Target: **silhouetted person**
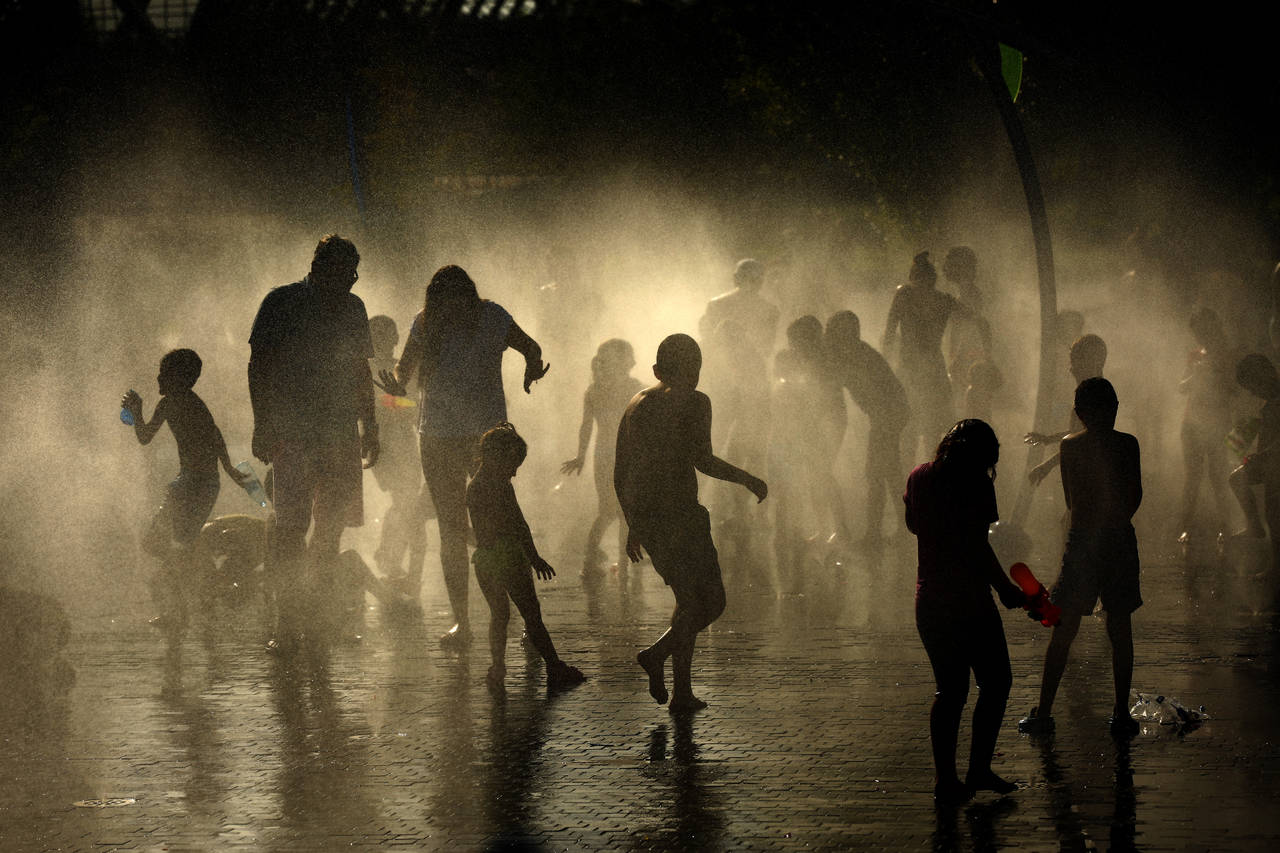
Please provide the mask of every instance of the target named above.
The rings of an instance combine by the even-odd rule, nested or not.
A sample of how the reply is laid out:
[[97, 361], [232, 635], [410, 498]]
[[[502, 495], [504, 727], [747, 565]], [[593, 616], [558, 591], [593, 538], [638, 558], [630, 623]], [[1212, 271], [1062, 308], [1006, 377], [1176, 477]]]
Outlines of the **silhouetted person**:
[[[1107, 347], [1102, 338], [1094, 334], [1088, 334], [1080, 337], [1071, 344], [1068, 355], [1069, 370], [1076, 386], [1085, 380], [1102, 376], [1107, 356]], [[1057, 444], [1067, 436], [1083, 427], [1074, 408], [1070, 412], [1067, 430], [1055, 433], [1028, 432], [1024, 437], [1024, 443], [1031, 445]], [[1060, 463], [1060, 455], [1056, 453], [1033, 468], [1028, 476], [1032, 485], [1037, 487]]]
[[[934, 797], [941, 805], [966, 801], [976, 789], [1008, 793], [1017, 787], [994, 773], [991, 764], [1011, 685], [1011, 667], [1001, 618], [990, 595], [993, 587], [1007, 609], [1024, 605], [1025, 594], [1005, 573], [988, 542], [988, 526], [999, 518], [993, 481], [1000, 447], [991, 427], [980, 420], [964, 420], [955, 424], [940, 441], [934, 459], [915, 468], [909, 476], [904, 497], [907, 527], [918, 537], [918, 577], [916, 591], [916, 623], [934, 674], [937, 689], [930, 714], [930, 735], [936, 775]], [[969, 690], [970, 670], [979, 688], [966, 779], [962, 784], [956, 771], [955, 757], [960, 721]]]
[[562, 474], [581, 473], [593, 431], [596, 435], [593, 462], [594, 483], [597, 495], [597, 514], [589, 530], [585, 547], [583, 567], [584, 575], [597, 571], [606, 558], [600, 546], [603, 534], [616, 519], [618, 526], [618, 567], [621, 574], [627, 569], [626, 544], [626, 524], [613, 487], [613, 471], [617, 430], [623, 412], [633, 396], [643, 388], [642, 383], [629, 374], [636, 361], [630, 342], [615, 338], [601, 343], [592, 362], [592, 382], [584, 393], [582, 421], [579, 427], [577, 457], [562, 463]]
[[1063, 487], [1070, 523], [1061, 572], [1050, 596], [1062, 610], [1061, 621], [1054, 627], [1046, 654], [1039, 703], [1019, 725], [1020, 731], [1039, 735], [1053, 731], [1052, 707], [1081, 618], [1092, 611], [1100, 596], [1104, 608], [1114, 674], [1114, 703], [1110, 726], [1114, 735], [1131, 736], [1138, 728], [1129, 713], [1128, 702], [1133, 669], [1132, 614], [1141, 604], [1137, 543], [1131, 520], [1142, 499], [1139, 443], [1134, 436], [1114, 430], [1118, 401], [1112, 384], [1099, 376], [1082, 381], [1075, 391], [1075, 411], [1085, 428], [1064, 438], [1060, 450]]
[[180, 468], [177, 478], [169, 484], [164, 502], [153, 519], [143, 541], [145, 550], [160, 561], [160, 569], [151, 583], [154, 602], [161, 611], [151, 622], [171, 636], [181, 636], [189, 618], [183, 588], [200, 579], [189, 577], [192, 570], [192, 548], [215, 503], [220, 489], [218, 463], [238, 485], [247, 477], [232, 466], [224, 439], [205, 403], [192, 389], [203, 368], [198, 354], [190, 349], [171, 350], [161, 360], [157, 382], [161, 398], [149, 423], [144, 419], [142, 397], [133, 389], [123, 395], [121, 404], [132, 416], [135, 434], [140, 444], [149, 444], [164, 424], [168, 422], [177, 446]]
[[[736, 320], [727, 319], [720, 322], [702, 346], [705, 359], [701, 385], [716, 401], [717, 416], [713, 425], [713, 447], [724, 460], [747, 470], [762, 470], [767, 465], [771, 424], [770, 379], [765, 355]], [[764, 526], [750, 502], [750, 495], [728, 484], [716, 483], [712, 505], [718, 519], [716, 540], [721, 550], [729, 547], [730, 563], [735, 569], [757, 569], [753, 543]]]
[[507, 420], [501, 370], [503, 353], [510, 347], [526, 358], [523, 385], [525, 392], [550, 369], [542, 360], [542, 348], [520, 328], [500, 304], [479, 298], [475, 283], [461, 267], [452, 264], [436, 271], [427, 287], [424, 309], [418, 313], [394, 374], [384, 371], [379, 376], [390, 393], [404, 394], [404, 385], [417, 373], [421, 395], [419, 407], [420, 454], [426, 484], [433, 500], [439, 526], [442, 569], [455, 623], [440, 640], [448, 645], [467, 645], [471, 638], [468, 608], [468, 592], [466, 483], [476, 470], [476, 453], [480, 437], [489, 429]]
[[825, 332], [825, 339], [835, 379], [840, 382], [869, 420], [865, 474], [868, 490], [865, 512], [867, 517], [866, 538], [872, 542], [880, 540], [884, 505], [890, 490], [898, 489], [902, 481], [902, 465], [900, 457], [900, 440], [902, 431], [910, 418], [910, 410], [905, 391], [885, 358], [860, 338], [860, 320], [852, 311], [840, 311], [829, 318]]
[[[891, 305], [881, 351], [888, 356], [901, 329], [901, 344], [899, 352], [900, 376], [912, 408], [913, 419], [912, 432], [927, 447], [931, 447], [952, 422], [952, 392], [941, 344], [949, 319], [955, 314], [970, 316], [969, 310], [954, 297], [936, 289], [937, 273], [926, 251], [914, 257], [908, 283], [897, 288]], [[914, 459], [918, 444], [913, 440], [909, 451]]]
[[[374, 555], [375, 564], [387, 582], [416, 599], [420, 590], [427, 547], [426, 525], [430, 501], [422, 476], [417, 446], [416, 425], [418, 414], [412, 400], [384, 392], [378, 399], [377, 414], [381, 448], [379, 463], [373, 470], [376, 483], [391, 499], [382, 522], [381, 533]], [[371, 317], [369, 322], [374, 354], [374, 366], [377, 371], [393, 370], [396, 362], [394, 352], [399, 340], [398, 329], [393, 319], [385, 315]], [[404, 564], [407, 553], [407, 570]]]
[[269, 649], [289, 651], [297, 640], [301, 570], [305, 550], [322, 594], [332, 581], [343, 528], [363, 524], [362, 467], [371, 467], [378, 459], [379, 443], [369, 362], [373, 354], [367, 314], [362, 299], [350, 292], [358, 278], [359, 255], [353, 243], [333, 233], [322, 238], [316, 248], [309, 273], [302, 281], [273, 289], [261, 303], [250, 335], [249, 389], [254, 413], [253, 454], [274, 467], [273, 502], [276, 521], [269, 552], [272, 579], [278, 586], [278, 625]]
[[627, 549], [632, 562], [641, 560], [643, 546], [660, 576], [672, 588], [676, 601], [670, 629], [636, 658], [648, 675], [650, 695], [661, 704], [669, 698], [663, 674], [667, 657], [672, 658], [674, 691], [669, 708], [674, 712], [689, 712], [706, 706], [691, 690], [691, 665], [696, 636], [721, 614], [726, 601], [717, 554], [711, 537], [709, 513], [698, 503], [696, 472], [745, 486], [761, 501], [767, 496], [767, 485], [757, 477], [714, 456], [711, 445], [711, 404], [709, 398], [696, 390], [703, 358], [696, 342], [688, 335], [674, 334], [661, 341], [653, 371], [659, 383], [640, 392], [626, 409], [619, 427], [614, 485], [629, 526]]
[[[1236, 535], [1260, 538], [1270, 532], [1272, 544], [1273, 568], [1280, 567], [1280, 378], [1273, 364], [1262, 354], [1250, 354], [1241, 359], [1236, 368], [1236, 378], [1239, 385], [1251, 394], [1265, 401], [1261, 411], [1261, 423], [1255, 451], [1247, 455], [1243, 463], [1231, 473], [1229, 481], [1245, 515], [1246, 527]], [[1253, 491], [1255, 484], [1263, 487], [1266, 524], [1265, 529]]]
[[539, 555], [515, 494], [511, 481], [527, 454], [527, 444], [511, 424], [504, 423], [487, 431], [479, 442], [481, 464], [466, 489], [466, 502], [476, 539], [476, 550], [473, 557], [477, 580], [490, 608], [489, 640], [492, 662], [487, 674], [487, 683], [493, 691], [502, 691], [505, 675], [505, 650], [509, 617], [509, 600], [515, 603], [524, 621], [529, 641], [544, 659], [548, 688], [566, 687], [584, 681], [583, 673], [560, 659], [545, 626], [533, 582], [533, 574], [546, 581], [556, 576], [554, 569]]
[[1217, 522], [1225, 526], [1228, 522], [1228, 466], [1225, 437], [1232, 427], [1232, 404], [1236, 391], [1234, 376], [1238, 358], [1232, 350], [1217, 315], [1211, 309], [1203, 308], [1194, 311], [1189, 322], [1198, 348], [1190, 354], [1186, 373], [1178, 389], [1188, 396], [1181, 429], [1181, 437], [1185, 469], [1185, 478], [1179, 522], [1179, 541], [1186, 542], [1192, 535], [1197, 500], [1202, 481], [1207, 478], [1216, 500]]
[[[953, 320], [949, 328], [948, 369], [954, 389], [954, 399], [958, 404], [965, 401], [973, 366], [991, 358], [991, 335], [989, 323], [984, 316], [985, 302], [983, 294], [977, 285], [977, 256], [968, 246], [956, 246], [949, 250], [942, 264], [943, 275], [948, 284], [955, 288], [958, 301], [967, 311]], [[979, 415], [965, 415], [969, 417], [985, 418]]]
[[769, 473], [774, 483], [775, 536], [774, 541], [778, 575], [785, 593], [802, 594], [808, 547], [816, 540], [848, 547], [851, 537], [844, 502], [832, 470], [848, 422], [843, 393], [833, 373], [826, 353], [821, 322], [810, 314], [793, 321], [787, 328], [788, 347], [777, 354], [774, 362]]
[[738, 324], [762, 353], [772, 351], [780, 314], [776, 306], [760, 295], [765, 275], [765, 268], [762, 262], [749, 258], [738, 261], [734, 273], [734, 289], [715, 297], [709, 301], [702, 317], [699, 321], [699, 336], [704, 340], [708, 340], [718, 325], [725, 320], [731, 320]]

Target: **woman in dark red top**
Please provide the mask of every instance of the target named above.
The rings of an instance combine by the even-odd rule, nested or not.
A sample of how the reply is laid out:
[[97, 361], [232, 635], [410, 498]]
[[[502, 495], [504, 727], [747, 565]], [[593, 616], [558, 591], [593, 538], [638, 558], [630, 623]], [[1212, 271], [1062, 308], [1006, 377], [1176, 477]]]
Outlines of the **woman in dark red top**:
[[[981, 420], [969, 419], [956, 423], [938, 445], [934, 461], [918, 466], [909, 476], [904, 497], [907, 527], [917, 536], [919, 561], [916, 597], [916, 623], [935, 675], [937, 689], [930, 716], [931, 741], [936, 772], [935, 799], [946, 804], [964, 801], [976, 790], [1011, 791], [1017, 786], [995, 775], [990, 766], [1011, 683], [1011, 668], [1001, 619], [989, 592], [993, 586], [1006, 608], [1022, 606], [1026, 597], [1002, 569], [987, 540], [988, 526], [998, 518], [993, 481], [1000, 446], [990, 426]], [[962, 784], [955, 770], [955, 755], [960, 719], [968, 694], [970, 669], [981, 691], [975, 707], [968, 773]]]

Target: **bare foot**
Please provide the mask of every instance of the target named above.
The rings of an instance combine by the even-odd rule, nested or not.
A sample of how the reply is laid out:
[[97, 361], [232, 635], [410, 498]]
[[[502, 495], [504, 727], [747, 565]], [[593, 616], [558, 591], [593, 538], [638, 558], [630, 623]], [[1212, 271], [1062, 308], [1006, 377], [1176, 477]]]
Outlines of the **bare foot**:
[[669, 694], [664, 681], [664, 660], [659, 658], [652, 650], [646, 649], [637, 654], [637, 663], [647, 672], [649, 683], [649, 694], [659, 705], [668, 702]]
[[707, 703], [699, 699], [695, 696], [691, 696], [677, 698], [672, 700], [669, 706], [669, 713], [676, 714], [690, 713], [702, 710], [707, 707]]

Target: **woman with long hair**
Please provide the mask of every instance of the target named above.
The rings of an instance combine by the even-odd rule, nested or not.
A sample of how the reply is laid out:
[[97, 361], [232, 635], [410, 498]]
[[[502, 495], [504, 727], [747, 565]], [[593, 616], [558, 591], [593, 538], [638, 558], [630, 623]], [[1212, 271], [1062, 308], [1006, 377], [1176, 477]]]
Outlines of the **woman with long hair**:
[[[991, 427], [981, 420], [969, 419], [956, 423], [941, 440], [933, 460], [919, 466], [909, 474], [905, 496], [906, 524], [918, 539], [918, 576], [916, 594], [916, 623], [934, 673], [937, 688], [930, 716], [931, 743], [936, 772], [935, 799], [943, 805], [966, 801], [975, 790], [1012, 791], [1016, 785], [997, 776], [990, 767], [1011, 684], [1011, 668], [1002, 622], [989, 591], [993, 587], [1006, 608], [1024, 606], [1026, 596], [1004, 571], [987, 541], [989, 525], [998, 519], [994, 481], [1000, 446]], [[961, 782], [956, 771], [955, 756], [960, 720], [969, 689], [970, 670], [979, 687], [966, 781]]]
[[[436, 272], [426, 289], [425, 306], [415, 317], [410, 334], [394, 373], [383, 371], [380, 377], [387, 389], [402, 393], [416, 372], [421, 396], [418, 427], [423, 475], [437, 512], [443, 575], [456, 623], [442, 638], [443, 643], [463, 645], [469, 642], [466, 485], [476, 471], [478, 440], [487, 430], [507, 420], [501, 370], [502, 355], [509, 347], [524, 356], [526, 364], [523, 385], [525, 392], [550, 369], [542, 360], [542, 348], [516, 324], [509, 313], [497, 303], [479, 298], [475, 283], [461, 267], [449, 264]], [[420, 590], [408, 591], [416, 597]]]

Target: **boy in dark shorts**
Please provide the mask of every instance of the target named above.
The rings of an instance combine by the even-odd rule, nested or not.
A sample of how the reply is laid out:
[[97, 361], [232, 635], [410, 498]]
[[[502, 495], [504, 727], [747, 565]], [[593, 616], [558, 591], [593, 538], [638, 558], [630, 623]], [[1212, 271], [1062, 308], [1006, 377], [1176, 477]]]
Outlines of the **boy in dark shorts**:
[[1246, 527], [1237, 536], [1260, 538], [1266, 534], [1253, 490], [1256, 485], [1263, 485], [1266, 520], [1271, 536], [1273, 567], [1280, 566], [1280, 379], [1274, 366], [1264, 355], [1254, 353], [1246, 356], [1239, 361], [1236, 368], [1236, 381], [1246, 391], [1265, 401], [1260, 414], [1261, 422], [1255, 451], [1247, 456], [1242, 464], [1231, 473], [1228, 481], [1246, 517]]
[[660, 704], [669, 700], [663, 674], [667, 657], [673, 658], [674, 696], [670, 697], [669, 711], [676, 713], [695, 711], [707, 706], [691, 692], [691, 665], [696, 636], [720, 615], [726, 602], [717, 553], [711, 538], [709, 513], [698, 503], [696, 472], [747, 487], [761, 502], [768, 495], [765, 481], [716, 457], [711, 450], [711, 404], [708, 396], [696, 390], [702, 363], [701, 351], [692, 337], [677, 333], [661, 341], [653, 371], [659, 383], [638, 393], [628, 406], [619, 425], [614, 476], [615, 489], [628, 524], [627, 553], [637, 563], [646, 550], [660, 576], [672, 588], [676, 601], [670, 627], [654, 644], [638, 654], [637, 661], [648, 674], [650, 695]]
[[490, 608], [489, 641], [492, 661], [486, 679], [490, 689], [496, 693], [502, 692], [505, 675], [505, 650], [509, 617], [509, 599], [515, 603], [524, 621], [529, 640], [545, 660], [548, 689], [569, 687], [586, 680], [581, 671], [560, 660], [544, 624], [532, 577], [534, 571], [543, 581], [555, 577], [555, 571], [537, 552], [531, 533], [517, 501], [511, 480], [527, 456], [527, 443], [508, 422], [487, 431], [480, 440], [481, 465], [466, 489], [466, 502], [477, 545], [473, 558], [477, 580]]
[[1052, 705], [1066, 665], [1069, 650], [1084, 615], [1091, 612], [1100, 596], [1107, 615], [1107, 633], [1111, 645], [1115, 688], [1111, 730], [1116, 736], [1132, 736], [1139, 728], [1127, 710], [1133, 663], [1131, 613], [1141, 605], [1137, 543], [1131, 520], [1142, 499], [1139, 444], [1134, 436], [1114, 430], [1118, 401], [1113, 387], [1107, 380], [1097, 376], [1081, 382], [1075, 393], [1075, 413], [1086, 428], [1064, 438], [1061, 445], [1061, 472], [1070, 525], [1061, 573], [1052, 593], [1052, 600], [1063, 609], [1061, 622], [1054, 628], [1047, 652], [1038, 706], [1018, 725], [1021, 732], [1039, 735], [1053, 731]]
[[187, 610], [182, 590], [186, 580], [180, 576], [189, 563], [192, 548], [216, 501], [220, 487], [218, 463], [238, 485], [247, 477], [232, 466], [223, 437], [204, 402], [192, 389], [203, 368], [199, 356], [192, 349], [176, 349], [162, 357], [157, 381], [161, 398], [149, 423], [143, 418], [143, 398], [133, 389], [122, 396], [121, 406], [131, 414], [136, 436], [141, 445], [149, 444], [164, 423], [169, 424], [177, 445], [180, 467], [178, 477], [169, 484], [164, 502], [152, 521], [143, 542], [144, 550], [161, 561], [161, 567], [152, 583], [153, 599], [162, 612], [151, 622], [167, 632], [181, 633], [187, 622]]

